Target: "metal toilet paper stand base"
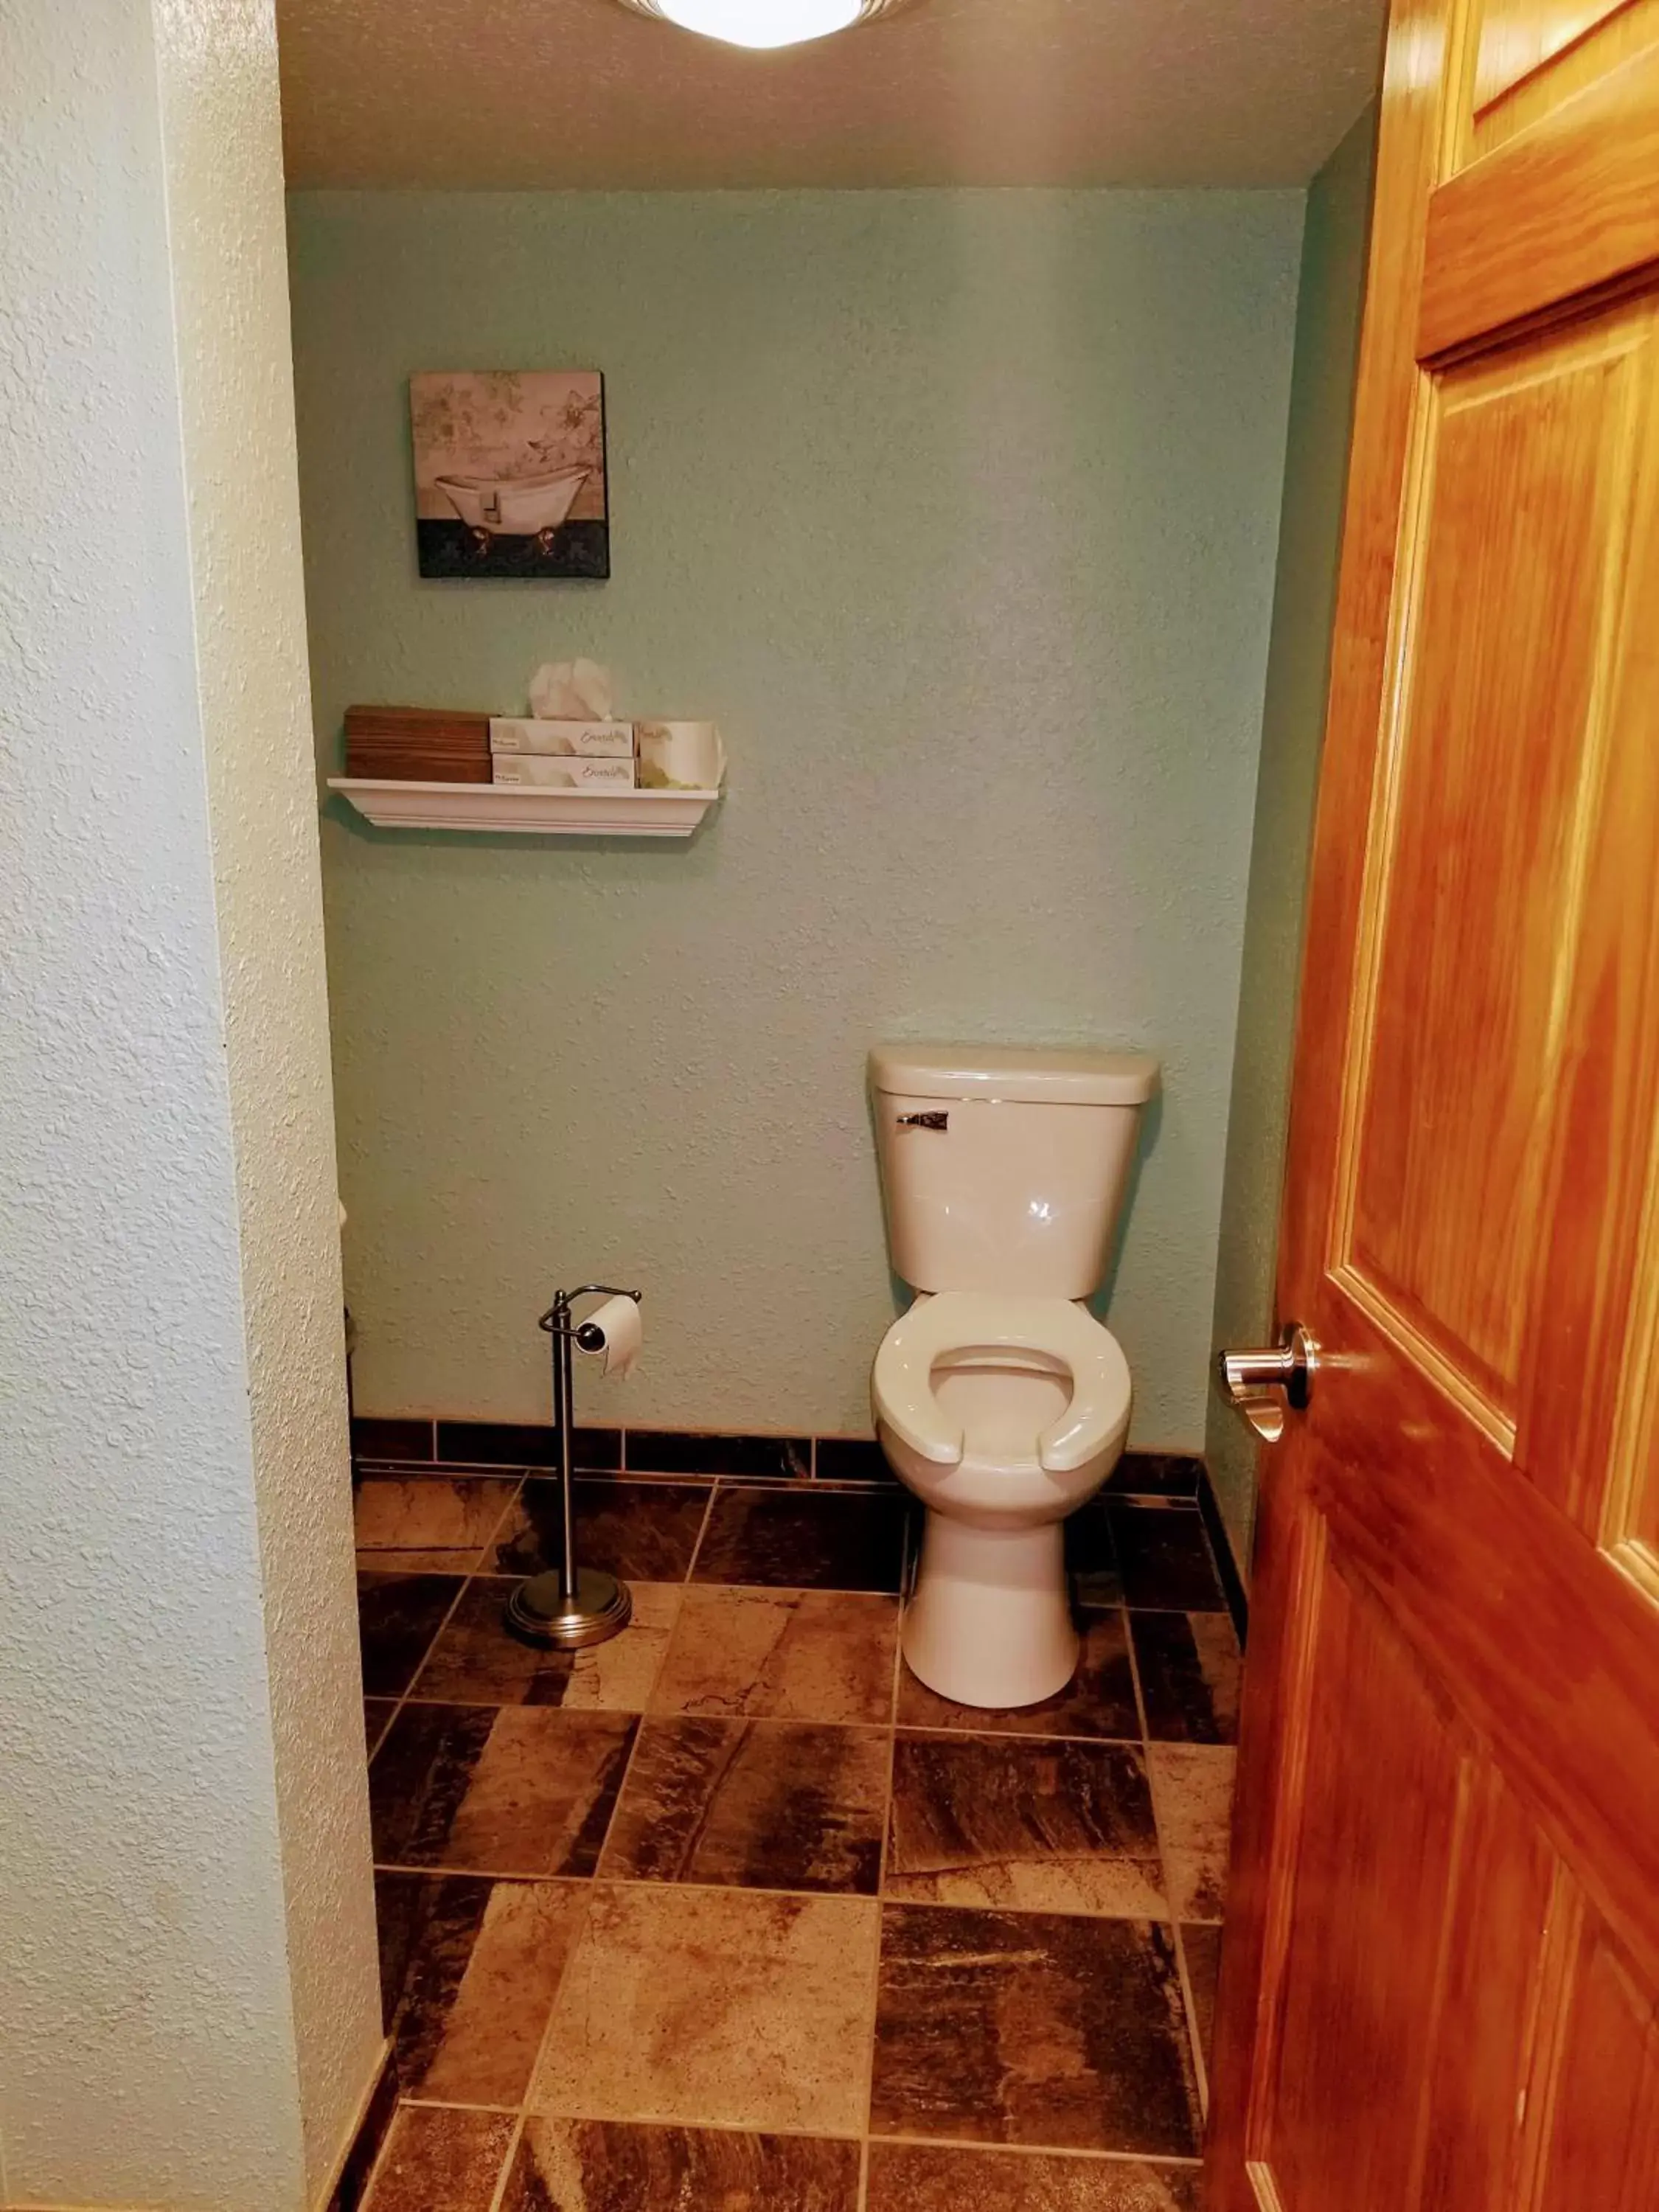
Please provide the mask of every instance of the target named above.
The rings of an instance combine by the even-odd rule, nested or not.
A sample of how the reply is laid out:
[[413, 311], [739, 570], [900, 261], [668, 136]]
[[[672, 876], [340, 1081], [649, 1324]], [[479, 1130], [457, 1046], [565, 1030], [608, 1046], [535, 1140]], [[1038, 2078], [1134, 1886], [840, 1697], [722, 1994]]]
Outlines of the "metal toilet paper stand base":
[[628, 1625], [633, 1609], [627, 1584], [605, 1571], [577, 1566], [573, 1524], [572, 1442], [572, 1345], [593, 1353], [605, 1349], [605, 1335], [592, 1322], [573, 1325], [572, 1302], [588, 1296], [629, 1297], [639, 1303], [643, 1294], [596, 1284], [558, 1293], [538, 1324], [551, 1339], [552, 1380], [561, 1521], [561, 1563], [559, 1568], [537, 1576], [517, 1586], [506, 1608], [507, 1626], [520, 1639], [537, 1645], [569, 1650], [596, 1645], [617, 1635]]

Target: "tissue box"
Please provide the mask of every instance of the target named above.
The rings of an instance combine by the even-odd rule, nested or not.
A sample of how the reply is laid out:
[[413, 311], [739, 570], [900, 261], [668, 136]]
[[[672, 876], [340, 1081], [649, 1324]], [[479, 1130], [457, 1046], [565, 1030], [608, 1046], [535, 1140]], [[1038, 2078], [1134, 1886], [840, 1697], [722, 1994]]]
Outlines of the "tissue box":
[[489, 747], [494, 754], [519, 754], [608, 759], [632, 759], [635, 751], [634, 725], [628, 721], [492, 718], [489, 724]]
[[558, 787], [584, 790], [618, 790], [636, 788], [635, 764], [632, 759], [596, 759], [538, 754], [497, 753], [493, 759], [493, 781], [497, 785]]

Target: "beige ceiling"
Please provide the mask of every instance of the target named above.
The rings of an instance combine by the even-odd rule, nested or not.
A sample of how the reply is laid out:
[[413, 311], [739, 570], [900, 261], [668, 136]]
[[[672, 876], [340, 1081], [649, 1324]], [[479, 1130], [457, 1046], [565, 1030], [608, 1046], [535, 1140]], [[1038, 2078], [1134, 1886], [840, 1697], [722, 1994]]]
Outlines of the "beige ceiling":
[[1305, 182], [1361, 109], [1377, 72], [1382, 0], [923, 0], [893, 19], [782, 54], [743, 53], [634, 15], [610, 0], [278, 0], [289, 180], [295, 186], [633, 188], [945, 185], [1278, 185]]

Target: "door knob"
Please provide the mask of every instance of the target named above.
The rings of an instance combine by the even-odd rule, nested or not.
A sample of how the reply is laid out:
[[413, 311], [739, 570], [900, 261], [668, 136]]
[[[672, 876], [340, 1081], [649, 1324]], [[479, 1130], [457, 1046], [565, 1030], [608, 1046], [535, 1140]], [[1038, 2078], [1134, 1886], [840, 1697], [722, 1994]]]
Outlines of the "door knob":
[[1318, 1346], [1300, 1323], [1286, 1323], [1277, 1346], [1220, 1352], [1217, 1357], [1218, 1378], [1223, 1395], [1266, 1441], [1275, 1441], [1283, 1434], [1287, 1408], [1302, 1412], [1308, 1405], [1318, 1363]]

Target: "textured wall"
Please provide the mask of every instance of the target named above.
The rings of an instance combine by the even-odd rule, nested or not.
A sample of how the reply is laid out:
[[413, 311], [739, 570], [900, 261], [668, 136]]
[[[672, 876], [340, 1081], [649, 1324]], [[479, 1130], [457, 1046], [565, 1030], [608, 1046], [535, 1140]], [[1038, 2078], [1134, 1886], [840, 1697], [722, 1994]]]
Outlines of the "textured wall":
[[[634, 1419], [851, 1430], [866, 1426], [869, 1360], [893, 1312], [862, 1080], [866, 1045], [888, 1035], [1102, 1042], [1155, 1047], [1167, 1066], [1109, 1305], [1136, 1376], [1138, 1438], [1191, 1446], [1200, 1439], [1225, 1113], [1284, 446], [1301, 195], [939, 193], [690, 196], [299, 195], [290, 202], [302, 500], [317, 726], [326, 765], [353, 698], [512, 708], [538, 659], [588, 652], [617, 667], [628, 710], [718, 715], [733, 757], [728, 802], [689, 848], [368, 834], [336, 802], [323, 841], [350, 1300], [362, 1330], [357, 1384], [363, 1409], [536, 1416], [547, 1402], [536, 1313], [555, 1280], [598, 1273], [646, 1285], [649, 1354], [637, 1378], [604, 1401]], [[603, 586], [422, 583], [415, 577], [404, 380], [415, 368], [595, 364], [608, 373], [615, 575]]]
[[[1376, 115], [1368, 108], [1331, 157], [1310, 191], [1304, 246], [1279, 568], [1255, 818], [1213, 1327], [1214, 1345], [1267, 1342], [1274, 1310], [1273, 1282], [1306, 877], [1324, 718], [1371, 188]], [[1212, 1395], [1206, 1449], [1237, 1557], [1247, 1566], [1255, 1503], [1255, 1443], [1251, 1431]]]
[[269, 1692], [307, 2203], [327, 2184], [381, 2050], [342, 1359], [340, 1249], [320, 883], [300, 546], [275, 25], [270, 0], [165, 0], [157, 15], [202, 722], [206, 757]]
[[[264, 5], [22, 1], [0, 11], [0, 617], [6, 677], [0, 697], [0, 2203], [166, 2206], [172, 2212], [297, 2212], [362, 2087], [377, 2024], [365, 1942], [361, 1740], [342, 1769], [356, 1673], [341, 1638], [348, 1577], [338, 1375], [318, 1361], [338, 1279], [327, 1243], [327, 1083], [319, 1037], [315, 865], [306, 824], [290, 426], [284, 434], [271, 29]], [[228, 819], [223, 752], [235, 748], [277, 824]], [[302, 1724], [292, 1659], [307, 1639], [319, 1655]], [[338, 1902], [331, 1970], [319, 1957], [319, 1909]], [[307, 1863], [319, 1847], [356, 1850], [355, 1870]], [[249, 1045], [254, 1006], [283, 1036]], [[294, 1189], [279, 1192], [278, 1154], [292, 1154]], [[281, 1086], [252, 1111], [263, 1073]]]

